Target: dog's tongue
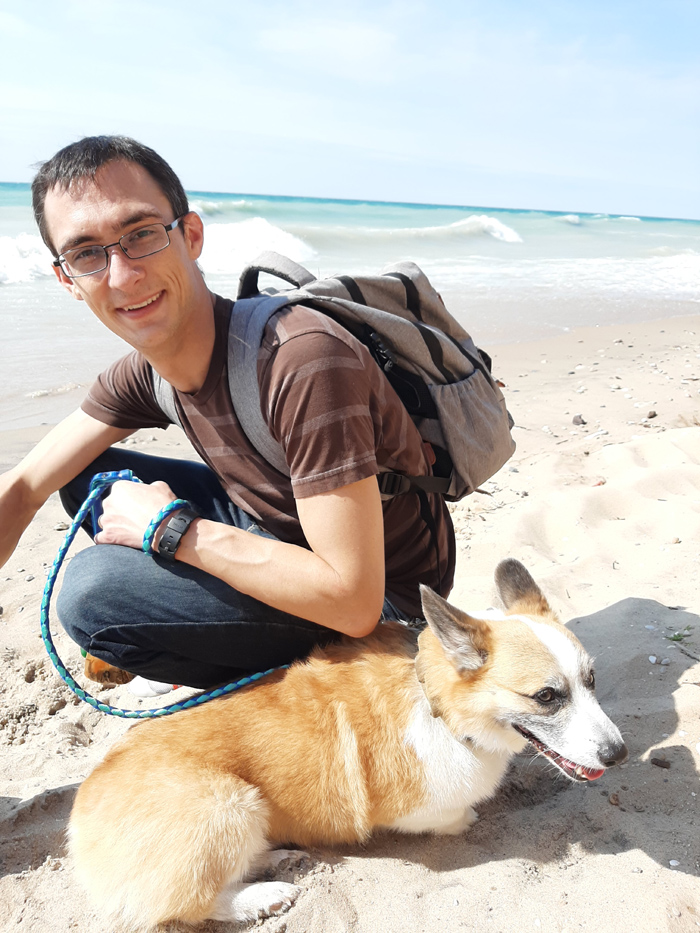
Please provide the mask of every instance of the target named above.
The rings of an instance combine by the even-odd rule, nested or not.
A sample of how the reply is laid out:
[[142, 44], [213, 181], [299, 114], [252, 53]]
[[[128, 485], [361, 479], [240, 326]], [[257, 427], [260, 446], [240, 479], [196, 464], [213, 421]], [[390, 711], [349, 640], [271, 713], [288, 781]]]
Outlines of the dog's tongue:
[[601, 769], [583, 768], [581, 774], [585, 778], [590, 781], [594, 781], [601, 777], [604, 773], [606, 769]]
[[587, 768], [583, 766], [564, 758], [560, 760], [579, 776], [589, 781], [594, 781], [601, 777], [604, 773], [605, 769], [601, 769]]
[[566, 758], [544, 744], [531, 733], [518, 725], [513, 727], [530, 742], [534, 745], [536, 749], [558, 765], [570, 776], [589, 781], [594, 781], [600, 778], [605, 772], [605, 768], [589, 768], [579, 764]]

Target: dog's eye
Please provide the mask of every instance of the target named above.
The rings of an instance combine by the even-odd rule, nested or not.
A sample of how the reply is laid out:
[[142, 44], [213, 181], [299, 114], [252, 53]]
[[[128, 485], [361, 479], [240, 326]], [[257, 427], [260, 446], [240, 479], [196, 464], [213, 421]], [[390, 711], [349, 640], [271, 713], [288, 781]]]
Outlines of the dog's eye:
[[539, 702], [544, 704], [548, 704], [552, 702], [556, 699], [556, 695], [555, 691], [551, 688], [545, 688], [537, 693], [534, 698]]
[[595, 676], [593, 671], [591, 670], [587, 679], [586, 684], [590, 689], [595, 689]]

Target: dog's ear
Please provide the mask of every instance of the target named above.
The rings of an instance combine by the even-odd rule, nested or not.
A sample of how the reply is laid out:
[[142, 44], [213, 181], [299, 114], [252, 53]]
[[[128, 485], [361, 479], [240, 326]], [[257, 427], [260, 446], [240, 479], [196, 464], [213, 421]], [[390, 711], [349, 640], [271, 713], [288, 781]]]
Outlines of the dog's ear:
[[424, 616], [434, 634], [436, 635], [449, 659], [459, 673], [478, 670], [485, 662], [489, 652], [488, 624], [472, 617], [453, 606], [425, 585], [421, 585], [420, 590]]
[[495, 579], [499, 594], [507, 610], [515, 609], [527, 614], [543, 615], [552, 613], [550, 606], [535, 581], [525, 567], [517, 560], [511, 558], [501, 561], [496, 569]]

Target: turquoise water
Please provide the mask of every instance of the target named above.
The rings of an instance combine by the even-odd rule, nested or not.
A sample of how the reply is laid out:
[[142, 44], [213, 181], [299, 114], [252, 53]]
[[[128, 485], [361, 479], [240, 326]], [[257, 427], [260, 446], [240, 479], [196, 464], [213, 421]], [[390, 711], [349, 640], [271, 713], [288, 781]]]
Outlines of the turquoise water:
[[[438, 205], [404, 204], [203, 192], [190, 192], [191, 205], [205, 221], [206, 237], [201, 263], [211, 289], [233, 296], [241, 269], [264, 249], [274, 249], [307, 266], [316, 275], [377, 272], [387, 264], [408, 259], [420, 264], [440, 291], [450, 309], [484, 346], [560, 333], [574, 326], [618, 323], [695, 313], [700, 310], [700, 221]], [[31, 214], [29, 185], [0, 183], [0, 428], [55, 420], [68, 410], [99, 370], [126, 348], [94, 321], [83, 303], [76, 302], [54, 282], [49, 255], [38, 237]]]

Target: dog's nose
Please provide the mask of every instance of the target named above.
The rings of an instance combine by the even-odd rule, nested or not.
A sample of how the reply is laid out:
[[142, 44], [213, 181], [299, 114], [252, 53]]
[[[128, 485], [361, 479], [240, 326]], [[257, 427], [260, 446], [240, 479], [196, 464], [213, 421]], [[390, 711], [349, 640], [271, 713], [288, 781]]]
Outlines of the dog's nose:
[[624, 763], [628, 757], [628, 751], [624, 742], [609, 745], [600, 750], [601, 759], [606, 768]]

